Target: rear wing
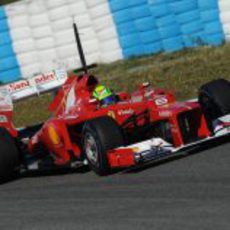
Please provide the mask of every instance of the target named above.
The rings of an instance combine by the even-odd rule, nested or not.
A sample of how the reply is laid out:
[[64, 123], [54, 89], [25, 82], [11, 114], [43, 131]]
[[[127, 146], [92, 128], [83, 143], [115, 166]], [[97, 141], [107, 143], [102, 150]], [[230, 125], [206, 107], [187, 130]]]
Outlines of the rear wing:
[[40, 74], [31, 78], [11, 83], [8, 84], [0, 87], [0, 110], [12, 110], [13, 104], [13, 102], [21, 100], [28, 97], [39, 95], [43, 93], [49, 92], [54, 90], [60, 87], [64, 84], [68, 77], [68, 76], [67, 72], [63, 69], [59, 69], [59, 70], [52, 71], [44, 74]]

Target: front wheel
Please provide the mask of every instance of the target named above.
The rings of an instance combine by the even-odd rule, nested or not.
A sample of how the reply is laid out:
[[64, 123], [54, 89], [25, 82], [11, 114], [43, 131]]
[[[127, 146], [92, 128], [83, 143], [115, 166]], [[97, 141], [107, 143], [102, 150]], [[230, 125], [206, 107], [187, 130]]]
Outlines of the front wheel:
[[213, 131], [213, 122], [218, 118], [225, 115], [230, 114], [230, 82], [226, 80], [222, 79], [218, 79], [205, 84], [200, 88], [199, 93], [199, 102], [203, 111], [205, 117], [210, 130], [211, 131]]
[[108, 174], [111, 172], [110, 167], [108, 162], [107, 153], [110, 150], [118, 147], [124, 145], [124, 139], [121, 130], [116, 121], [109, 117], [100, 117], [92, 120], [87, 121], [83, 129], [83, 150], [86, 158], [87, 158], [90, 168], [99, 175], [103, 176]]

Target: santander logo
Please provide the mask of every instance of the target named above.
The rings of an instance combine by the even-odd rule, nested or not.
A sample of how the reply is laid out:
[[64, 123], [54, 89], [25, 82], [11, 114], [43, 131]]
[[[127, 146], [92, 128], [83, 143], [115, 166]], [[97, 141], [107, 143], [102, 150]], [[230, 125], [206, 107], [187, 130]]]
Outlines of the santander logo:
[[30, 85], [29, 81], [25, 80], [21, 81], [15, 83], [12, 83], [8, 85], [10, 93], [11, 92], [17, 92], [25, 89], [30, 87]]
[[40, 75], [36, 77], [35, 76], [34, 82], [35, 80], [35, 83], [39, 85], [44, 84], [48, 82], [56, 80], [56, 78], [55, 74], [51, 73], [50, 74], [44, 75]]

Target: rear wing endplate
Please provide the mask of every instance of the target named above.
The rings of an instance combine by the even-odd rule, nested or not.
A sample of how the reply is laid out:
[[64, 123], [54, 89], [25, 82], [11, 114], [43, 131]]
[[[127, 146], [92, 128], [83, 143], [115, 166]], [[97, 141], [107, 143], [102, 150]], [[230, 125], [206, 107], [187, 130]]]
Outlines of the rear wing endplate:
[[44, 74], [40, 74], [31, 78], [14, 82], [0, 87], [0, 110], [11, 110], [13, 106], [13, 102], [21, 100], [28, 97], [39, 95], [43, 93], [49, 92], [56, 89], [60, 87], [64, 84], [67, 79], [68, 75], [66, 71], [67, 70], [61, 69], [53, 71]]

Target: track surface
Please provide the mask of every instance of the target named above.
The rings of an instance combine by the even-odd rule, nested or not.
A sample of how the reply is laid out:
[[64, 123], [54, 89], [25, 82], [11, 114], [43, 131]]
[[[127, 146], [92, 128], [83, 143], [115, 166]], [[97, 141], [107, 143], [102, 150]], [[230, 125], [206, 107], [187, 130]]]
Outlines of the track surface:
[[26, 177], [0, 186], [0, 230], [11, 230], [17, 229], [30, 230], [45, 229], [54, 230], [65, 229], [69, 230], [94, 229], [102, 230], [125, 229], [129, 230], [156, 229], [211, 230], [230, 230], [230, 142], [223, 145], [183, 158], [162, 164], [137, 172], [116, 174], [108, 177], [100, 178], [91, 172], [60, 175]]

